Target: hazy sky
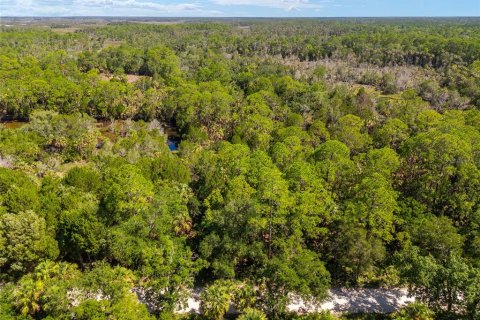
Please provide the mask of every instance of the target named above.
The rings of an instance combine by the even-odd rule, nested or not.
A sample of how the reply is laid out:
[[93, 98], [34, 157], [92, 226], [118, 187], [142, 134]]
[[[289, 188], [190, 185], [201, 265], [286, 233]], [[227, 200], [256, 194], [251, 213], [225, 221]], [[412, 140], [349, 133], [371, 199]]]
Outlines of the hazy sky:
[[240, 17], [244, 16], [261, 17], [298, 17], [379, 16], [480, 16], [480, 0], [0, 0], [0, 16], [155, 16], [164, 17], [173, 16], [177, 17], [182, 16], [233, 16]]

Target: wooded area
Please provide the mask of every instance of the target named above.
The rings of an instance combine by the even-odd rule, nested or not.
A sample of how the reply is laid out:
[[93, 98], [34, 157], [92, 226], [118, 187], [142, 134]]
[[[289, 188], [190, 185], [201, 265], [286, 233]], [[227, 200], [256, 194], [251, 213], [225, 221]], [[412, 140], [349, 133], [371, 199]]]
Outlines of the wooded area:
[[[77, 26], [73, 32], [58, 32], [59, 26], [0, 26], [0, 130], [0, 319], [223, 319], [231, 303], [239, 313], [230, 317], [241, 319], [338, 319], [329, 313], [296, 314], [287, 311], [288, 299], [295, 295], [310, 303], [324, 300], [330, 287], [407, 287], [420, 301], [390, 315], [378, 315], [379, 319], [480, 319], [480, 19], [288, 19], [204, 20], [167, 24], [115, 22], [96, 26]], [[193, 288], [206, 288], [201, 294], [202, 314], [175, 314]], [[171, 152], [167, 143], [166, 127], [175, 128], [178, 150]]]

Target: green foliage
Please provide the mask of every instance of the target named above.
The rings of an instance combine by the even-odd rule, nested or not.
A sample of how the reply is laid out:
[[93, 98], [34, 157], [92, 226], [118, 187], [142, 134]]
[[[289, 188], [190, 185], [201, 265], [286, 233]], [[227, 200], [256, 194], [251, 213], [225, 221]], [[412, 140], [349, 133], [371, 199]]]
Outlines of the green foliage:
[[337, 140], [329, 140], [319, 146], [312, 155], [312, 157], [315, 162], [315, 166], [322, 178], [331, 186], [334, 191], [341, 193], [345, 186], [345, 185], [350, 184], [350, 180], [354, 172], [354, 164], [350, 157], [350, 149], [344, 144]]
[[74, 279], [79, 276], [79, 272], [74, 265], [66, 263], [55, 263], [50, 261], [46, 261], [38, 265], [33, 273], [26, 275], [19, 280], [17, 287], [13, 290], [13, 294], [12, 298], [16, 307], [23, 316], [32, 316], [36, 317], [48, 314], [57, 315], [61, 315], [67, 311], [69, 302], [67, 299], [68, 289]]
[[99, 173], [95, 170], [91, 168], [87, 167], [75, 167], [68, 171], [68, 172], [64, 178], [64, 183], [70, 186], [72, 186], [84, 192], [90, 192], [94, 194], [97, 193], [100, 187], [100, 178]]
[[92, 155], [97, 142], [98, 133], [91, 118], [85, 115], [78, 114], [74, 115], [60, 115], [53, 112], [45, 111], [39, 111], [32, 114], [30, 121], [25, 130], [34, 132], [42, 137], [44, 150], [52, 152], [63, 152], [68, 159], [87, 158]]
[[207, 318], [215, 320], [219, 320], [223, 319], [224, 314], [228, 311], [232, 298], [230, 293], [231, 289], [228, 283], [219, 282], [211, 285], [206, 288], [201, 297], [202, 303], [201, 308], [202, 312]]
[[19, 318], [16, 314], [15, 306], [11, 303], [13, 300], [12, 296], [13, 294], [14, 285], [12, 284], [6, 284], [8, 285], [3, 285], [1, 289], [0, 290], [0, 318], [5, 319], [15, 319]]
[[370, 142], [370, 138], [367, 134], [363, 132], [364, 125], [364, 121], [360, 118], [354, 115], [347, 115], [340, 118], [334, 132], [333, 136], [338, 140], [346, 144], [349, 149], [355, 152], [362, 151]]
[[415, 222], [412, 228], [411, 234], [413, 243], [414, 243], [420, 247], [425, 255], [430, 254], [439, 259], [444, 259], [453, 254], [459, 254], [463, 245], [463, 240], [462, 236], [458, 234], [456, 229], [448, 218], [444, 217], [434, 217], [425, 218]]
[[385, 257], [386, 253], [386, 249], [383, 243], [377, 238], [369, 236], [367, 230], [360, 228], [356, 228], [346, 225], [338, 230], [338, 236], [332, 240], [332, 253], [337, 257], [334, 264], [342, 269], [342, 273], [338, 271], [334, 274], [343, 282], [355, 284], [361, 282], [363, 276], [368, 279], [368, 273], [374, 273]]
[[478, 280], [478, 269], [470, 265], [467, 260], [453, 253], [442, 259], [436, 259], [430, 255], [420, 255], [418, 247], [409, 247], [399, 255], [400, 263], [404, 278], [410, 283], [412, 292], [436, 312], [440, 314], [450, 314], [456, 310], [461, 310], [468, 316], [474, 319], [478, 316], [478, 308], [480, 304]]
[[164, 47], [158, 47], [147, 50], [145, 57], [145, 62], [142, 68], [142, 73], [151, 76], [155, 78], [158, 77], [164, 80], [167, 84], [171, 84], [176, 82], [181, 75], [178, 58], [176, 57], [174, 52], [170, 48]]
[[0, 215], [0, 267], [2, 271], [9, 275], [16, 276], [31, 272], [39, 262], [45, 259], [55, 259], [58, 255], [58, 247], [55, 240], [48, 230], [44, 219], [35, 214], [33, 211], [26, 211], [15, 214], [11, 213], [5, 213]]
[[355, 195], [351, 202], [347, 202], [345, 210], [346, 220], [352, 219], [366, 229], [368, 234], [379, 238], [383, 240], [388, 241], [392, 239], [393, 225], [393, 215], [396, 208], [396, 194], [388, 180], [384, 178], [379, 173], [375, 173], [370, 177], [364, 178], [356, 187], [354, 191]]
[[3, 206], [6, 211], [14, 213], [30, 210], [38, 210], [40, 202], [38, 192], [38, 187], [32, 179], [26, 174], [22, 172], [4, 168], [0, 168], [0, 205]]
[[62, 210], [58, 218], [57, 233], [57, 239], [60, 249], [61, 255], [70, 261], [75, 261], [80, 263], [92, 261], [96, 258], [102, 257], [102, 253], [104, 252], [107, 240], [106, 229], [97, 215], [98, 209], [98, 201], [92, 194], [72, 191], [65, 193], [64, 197], [71, 202], [69, 207]]
[[313, 312], [311, 313], [310, 313], [298, 316], [295, 316], [294, 319], [309, 320], [334, 320], [339, 319], [333, 315], [329, 312]]
[[125, 165], [111, 169], [104, 183], [104, 197], [103, 202], [105, 207], [108, 211], [113, 222], [120, 222], [138, 214], [145, 212], [150, 206], [153, 196], [153, 187], [152, 183], [142, 176], [139, 169], [132, 165], [125, 164]]
[[385, 124], [378, 129], [374, 137], [376, 142], [381, 146], [389, 146], [394, 149], [398, 148], [401, 143], [408, 138], [409, 134], [409, 127], [402, 120], [395, 118], [391, 118], [386, 121]]
[[391, 315], [391, 319], [396, 320], [408, 320], [412, 319], [425, 320], [434, 320], [434, 313], [426, 305], [419, 303], [412, 303]]
[[197, 85], [187, 84], [178, 86], [173, 93], [171, 97], [167, 102], [168, 106], [172, 109], [175, 114], [176, 122], [180, 129], [184, 132], [190, 131], [190, 127], [198, 127], [207, 134], [209, 138], [215, 140], [224, 138], [230, 134], [229, 125], [232, 121], [232, 115], [234, 99], [229, 90], [217, 81], [212, 81], [208, 82], [203, 82]]
[[240, 320], [266, 320], [267, 318], [264, 313], [256, 309], [247, 309], [237, 318]]

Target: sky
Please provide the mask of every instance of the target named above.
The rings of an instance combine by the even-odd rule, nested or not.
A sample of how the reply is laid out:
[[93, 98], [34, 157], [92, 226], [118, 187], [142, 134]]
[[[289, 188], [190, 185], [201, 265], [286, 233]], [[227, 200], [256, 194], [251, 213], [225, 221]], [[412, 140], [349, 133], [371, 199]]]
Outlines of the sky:
[[161, 17], [337, 17], [422, 16], [480, 16], [480, 0], [0, 0], [0, 16], [138, 16]]

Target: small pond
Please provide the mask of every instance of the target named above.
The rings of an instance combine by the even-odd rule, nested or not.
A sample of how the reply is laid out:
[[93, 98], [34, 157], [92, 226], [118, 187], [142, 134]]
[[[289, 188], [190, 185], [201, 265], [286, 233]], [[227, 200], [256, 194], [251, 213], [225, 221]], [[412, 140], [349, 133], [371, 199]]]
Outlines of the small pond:
[[0, 121], [0, 125], [4, 128], [9, 129], [14, 129], [21, 128], [22, 126], [26, 124], [26, 122], [22, 121]]
[[177, 130], [177, 127], [173, 125], [165, 125], [164, 123], [163, 127], [164, 133], [167, 137], [167, 142], [168, 146], [171, 151], [178, 151], [178, 148], [181, 141], [180, 136]]
[[[171, 151], [178, 151], [178, 148], [181, 141], [180, 136], [178, 132], [176, 127], [172, 125], [167, 125], [163, 124], [163, 129], [164, 133], [167, 137], [167, 145]], [[111, 130], [110, 131], [112, 123], [108, 121], [97, 121], [96, 125], [100, 132], [103, 136], [108, 138], [112, 141], [116, 140], [117, 135]], [[8, 121], [0, 121], [0, 128], [11, 129], [17, 129], [27, 124], [27, 121], [6, 120]], [[121, 126], [123, 122], [122, 120], [117, 120], [116, 123]]]
[[178, 137], [172, 137], [170, 135], [167, 139], [167, 143], [170, 150], [173, 151], [178, 151], [178, 147], [180, 140], [179, 141]]

